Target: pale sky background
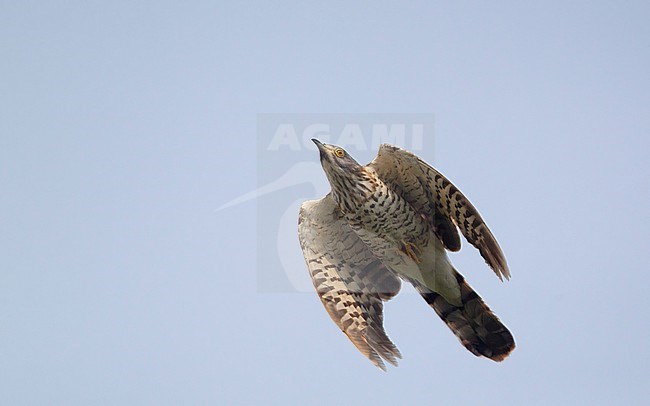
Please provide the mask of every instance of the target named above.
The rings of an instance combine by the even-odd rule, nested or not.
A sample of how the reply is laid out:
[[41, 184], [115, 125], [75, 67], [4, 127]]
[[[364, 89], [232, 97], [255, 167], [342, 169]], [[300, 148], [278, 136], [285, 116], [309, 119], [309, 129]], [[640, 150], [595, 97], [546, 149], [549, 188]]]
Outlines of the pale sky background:
[[[63, 404], [392, 404], [645, 404], [650, 393], [649, 206], [650, 90], [650, 7], [647, 2], [418, 2], [337, 2], [322, 4], [137, 1], [1, 1], [0, 18], [0, 405]], [[264, 224], [253, 201], [218, 212], [214, 208], [257, 187], [257, 113], [433, 113], [436, 118], [435, 144], [419, 153], [450, 177], [476, 204], [504, 248], [513, 274], [512, 282], [501, 284], [469, 246], [451, 259], [514, 333], [519, 348], [501, 365], [469, 354], [418, 296], [408, 290], [386, 306], [386, 330], [405, 356], [400, 365], [383, 374], [362, 357], [330, 320], [313, 292], [262, 292], [258, 287], [257, 241]], [[313, 151], [304, 150], [304, 161], [318, 160]], [[371, 151], [357, 156], [361, 162], [373, 158]]]

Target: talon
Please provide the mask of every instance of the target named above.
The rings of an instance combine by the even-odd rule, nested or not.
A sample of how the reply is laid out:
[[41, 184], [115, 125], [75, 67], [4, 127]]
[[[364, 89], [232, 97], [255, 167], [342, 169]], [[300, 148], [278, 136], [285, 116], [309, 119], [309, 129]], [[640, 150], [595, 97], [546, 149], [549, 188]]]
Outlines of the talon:
[[421, 251], [416, 245], [410, 242], [404, 241], [402, 243], [402, 251], [411, 258], [415, 262], [419, 264], [421, 262], [419, 258]]

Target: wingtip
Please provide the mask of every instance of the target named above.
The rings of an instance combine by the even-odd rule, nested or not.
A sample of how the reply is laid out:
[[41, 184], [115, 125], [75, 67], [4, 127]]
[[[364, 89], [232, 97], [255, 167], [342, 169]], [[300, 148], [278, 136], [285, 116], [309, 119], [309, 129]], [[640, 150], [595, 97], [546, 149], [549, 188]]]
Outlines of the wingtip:
[[502, 268], [500, 269], [495, 271], [496, 275], [497, 275], [501, 282], [510, 281], [511, 277], [511, 275], [508, 269], [509, 268]]
[[502, 267], [501, 272], [506, 281], [510, 281], [511, 277], [511, 274], [509, 268], [507, 264], [503, 264], [505, 265]]
[[384, 372], [387, 372], [387, 368], [385, 364], [380, 357], [376, 354], [373, 354], [376, 356], [370, 356], [369, 358], [374, 365], [378, 368]]

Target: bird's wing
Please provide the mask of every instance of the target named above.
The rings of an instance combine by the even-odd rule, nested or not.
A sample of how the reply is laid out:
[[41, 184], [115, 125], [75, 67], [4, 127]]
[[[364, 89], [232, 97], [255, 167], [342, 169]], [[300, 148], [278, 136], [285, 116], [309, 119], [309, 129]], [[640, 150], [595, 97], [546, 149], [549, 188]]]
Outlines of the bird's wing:
[[400, 279], [385, 267], [369, 250], [340, 215], [335, 203], [329, 194], [320, 200], [304, 202], [301, 208], [299, 218], [299, 239], [312, 281], [321, 300], [331, 318], [348, 337], [356, 347], [378, 367], [385, 370], [383, 359], [394, 365], [401, 356], [400, 352], [387, 336], [383, 327], [383, 300], [388, 300], [399, 292], [401, 285]]
[[[499, 278], [510, 279], [510, 272], [504, 255], [497, 241], [473, 205], [448, 179], [414, 154], [389, 144], [384, 144], [380, 147], [377, 157], [369, 165], [385, 183], [399, 190], [402, 194], [417, 210], [431, 218], [437, 233], [447, 248], [454, 250], [454, 235], [445, 222], [444, 218], [449, 220], [458, 227], [465, 238], [478, 249], [481, 255]], [[453, 231], [457, 233], [452, 224]]]

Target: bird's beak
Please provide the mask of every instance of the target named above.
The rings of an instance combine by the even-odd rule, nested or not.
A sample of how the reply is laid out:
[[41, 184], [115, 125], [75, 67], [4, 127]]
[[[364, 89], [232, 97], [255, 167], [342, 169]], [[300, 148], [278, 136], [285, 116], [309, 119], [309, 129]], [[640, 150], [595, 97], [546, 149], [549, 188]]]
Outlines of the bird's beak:
[[327, 147], [318, 140], [314, 138], [314, 139], [311, 140], [316, 144], [320, 153], [321, 162], [324, 159], [328, 159], [328, 152]]
[[316, 145], [321, 153], [325, 151], [325, 146], [317, 139], [313, 138], [312, 140]]

